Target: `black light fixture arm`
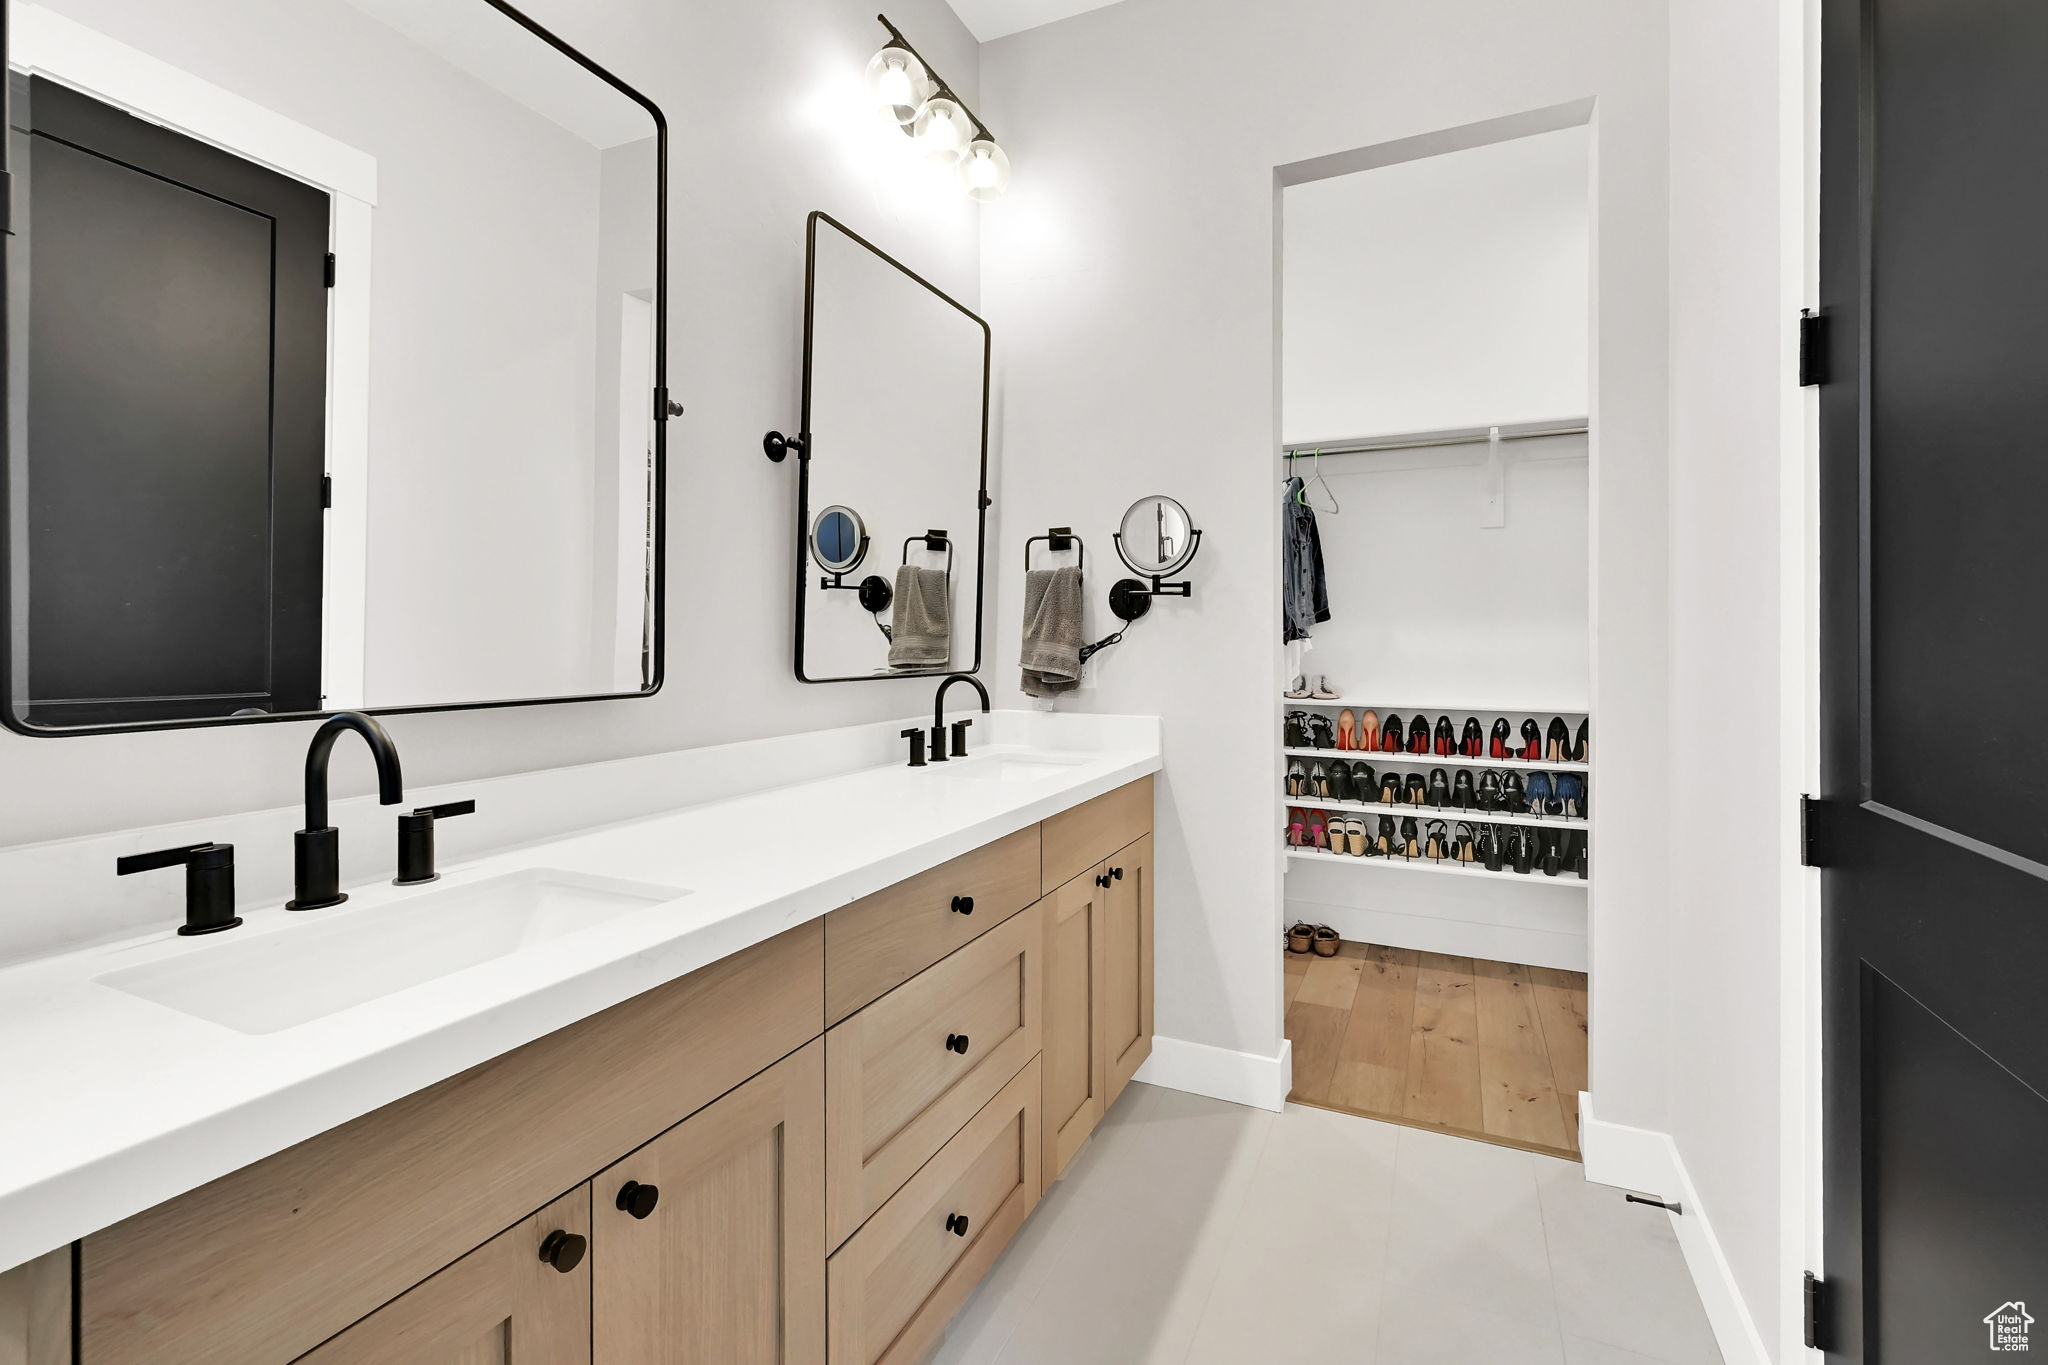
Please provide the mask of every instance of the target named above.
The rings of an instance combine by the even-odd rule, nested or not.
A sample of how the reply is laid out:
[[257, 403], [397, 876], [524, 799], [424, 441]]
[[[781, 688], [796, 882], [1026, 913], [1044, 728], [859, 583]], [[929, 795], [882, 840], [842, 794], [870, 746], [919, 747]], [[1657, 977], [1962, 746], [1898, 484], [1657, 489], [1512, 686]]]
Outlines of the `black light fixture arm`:
[[885, 14], [878, 14], [877, 19], [890, 34], [894, 45], [903, 48], [920, 62], [936, 86], [936, 93], [958, 104], [966, 114], [980, 138], [995, 142], [994, 136], [962, 97], [946, 82], [933, 65], [922, 56]]

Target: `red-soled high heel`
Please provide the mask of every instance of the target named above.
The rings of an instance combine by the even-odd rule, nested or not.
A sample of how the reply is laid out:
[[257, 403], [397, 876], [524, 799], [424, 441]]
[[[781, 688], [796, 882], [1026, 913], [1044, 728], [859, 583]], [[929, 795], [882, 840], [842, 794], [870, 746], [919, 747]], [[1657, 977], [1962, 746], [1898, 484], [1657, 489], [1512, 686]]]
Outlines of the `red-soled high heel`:
[[1383, 733], [1381, 747], [1385, 753], [1400, 753], [1405, 750], [1406, 742], [1402, 718], [1397, 714], [1390, 714], [1387, 719]]
[[1374, 710], [1367, 710], [1359, 717], [1358, 724], [1359, 741], [1357, 747], [1361, 751], [1377, 751], [1380, 745], [1380, 719]]
[[1510, 757], [1510, 726], [1505, 718], [1497, 718], [1492, 727], [1487, 751], [1489, 756], [1497, 760], [1504, 760]]
[[1336, 748], [1341, 751], [1354, 751], [1358, 748], [1356, 720], [1354, 712], [1347, 708], [1340, 712], [1337, 723]]

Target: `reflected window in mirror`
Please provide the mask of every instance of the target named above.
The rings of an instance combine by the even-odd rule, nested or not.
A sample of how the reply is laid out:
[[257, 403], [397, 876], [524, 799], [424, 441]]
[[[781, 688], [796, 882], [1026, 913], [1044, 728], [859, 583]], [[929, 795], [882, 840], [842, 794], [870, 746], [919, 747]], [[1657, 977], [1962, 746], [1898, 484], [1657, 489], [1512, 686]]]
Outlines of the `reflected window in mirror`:
[[[982, 635], [989, 332], [982, 320], [909, 269], [825, 215], [813, 214], [809, 223], [804, 421], [799, 455], [799, 528], [821, 573], [801, 572], [797, 584], [796, 675], [809, 683], [942, 674], [979, 668]], [[855, 585], [835, 558], [855, 532], [867, 539], [866, 577]]]
[[45, 0], [11, 11], [9, 159], [18, 199], [5, 276], [12, 366], [7, 393], [8, 723], [32, 730], [143, 727], [360, 709], [391, 711], [646, 694], [660, 683], [663, 375], [662, 122], [653, 105], [494, 0]]
[[1192, 558], [1197, 541], [1190, 515], [1176, 499], [1162, 495], [1151, 495], [1136, 502], [1128, 509], [1117, 534], [1117, 545], [1126, 562], [1135, 571], [1157, 577], [1172, 576]]

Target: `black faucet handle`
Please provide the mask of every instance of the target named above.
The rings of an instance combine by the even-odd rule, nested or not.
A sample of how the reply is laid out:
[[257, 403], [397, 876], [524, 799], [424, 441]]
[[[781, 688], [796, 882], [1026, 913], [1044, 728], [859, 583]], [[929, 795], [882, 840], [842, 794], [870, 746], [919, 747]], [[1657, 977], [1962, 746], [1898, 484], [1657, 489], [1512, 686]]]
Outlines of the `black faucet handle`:
[[927, 766], [925, 733], [921, 728], [913, 727], [900, 732], [900, 737], [910, 740], [910, 754], [908, 767]]
[[475, 800], [466, 799], [416, 809], [398, 817], [397, 850], [397, 874], [392, 884], [402, 886], [428, 883], [437, 880], [435, 828], [437, 821], [475, 813]]
[[967, 753], [965, 732], [973, 723], [972, 718], [964, 718], [951, 723], [951, 752], [953, 757], [966, 757]]
[[231, 844], [203, 843], [117, 858], [117, 876], [181, 866], [186, 870], [186, 922], [177, 932], [188, 937], [237, 927], [243, 922], [235, 913], [234, 850]]

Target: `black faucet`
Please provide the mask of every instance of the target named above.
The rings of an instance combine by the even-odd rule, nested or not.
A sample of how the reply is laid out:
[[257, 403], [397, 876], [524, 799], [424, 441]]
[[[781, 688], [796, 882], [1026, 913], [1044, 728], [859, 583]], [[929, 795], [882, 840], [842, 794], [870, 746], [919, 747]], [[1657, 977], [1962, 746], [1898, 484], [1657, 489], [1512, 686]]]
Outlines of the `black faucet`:
[[[942, 762], [949, 759], [944, 712], [946, 694], [955, 683], [966, 682], [979, 696], [982, 714], [988, 714], [991, 708], [989, 695], [983, 684], [971, 674], [957, 673], [946, 677], [939, 685], [935, 699], [934, 723], [930, 732], [929, 750], [932, 762]], [[950, 757], [963, 757], [967, 755], [965, 731], [972, 723], [971, 718], [953, 722]]]
[[392, 740], [378, 722], [362, 713], [346, 712], [333, 715], [316, 730], [308, 749], [305, 774], [306, 827], [295, 834], [295, 895], [285, 908], [289, 910], [307, 910], [337, 905], [348, 899], [340, 890], [338, 830], [328, 824], [328, 765], [333, 745], [344, 732], [352, 730], [362, 735], [372, 752], [377, 768], [380, 805], [395, 805], [403, 800], [400, 760]]
[[204, 843], [117, 858], [117, 875], [124, 876], [182, 865], [186, 872], [186, 922], [177, 932], [188, 937], [231, 929], [244, 922], [235, 913], [234, 850], [232, 844]]

